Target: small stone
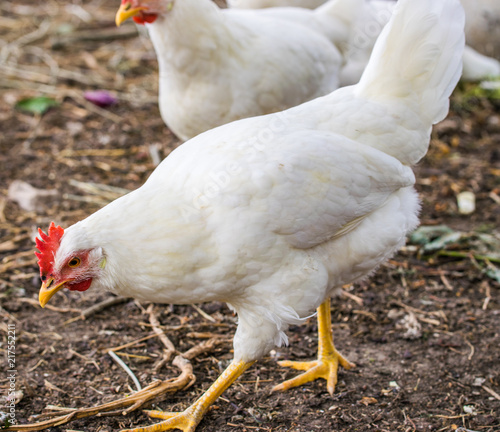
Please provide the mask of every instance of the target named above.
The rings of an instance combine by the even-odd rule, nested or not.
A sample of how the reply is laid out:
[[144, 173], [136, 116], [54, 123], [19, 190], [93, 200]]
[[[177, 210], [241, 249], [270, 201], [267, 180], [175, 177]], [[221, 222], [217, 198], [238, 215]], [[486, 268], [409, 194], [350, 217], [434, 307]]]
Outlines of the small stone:
[[487, 379], [480, 377], [476, 377], [474, 380], [472, 385], [476, 387], [481, 387]]
[[472, 214], [476, 208], [475, 201], [475, 194], [468, 191], [458, 193], [457, 198], [457, 202], [459, 214], [466, 215]]

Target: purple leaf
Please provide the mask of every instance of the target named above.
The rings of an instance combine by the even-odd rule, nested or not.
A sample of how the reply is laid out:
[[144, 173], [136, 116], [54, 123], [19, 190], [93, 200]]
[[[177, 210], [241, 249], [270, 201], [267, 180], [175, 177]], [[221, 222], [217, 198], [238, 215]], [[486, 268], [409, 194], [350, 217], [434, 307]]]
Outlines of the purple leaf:
[[106, 90], [96, 90], [94, 91], [86, 91], [84, 94], [84, 98], [87, 100], [100, 107], [107, 107], [117, 102], [117, 99], [113, 96]]

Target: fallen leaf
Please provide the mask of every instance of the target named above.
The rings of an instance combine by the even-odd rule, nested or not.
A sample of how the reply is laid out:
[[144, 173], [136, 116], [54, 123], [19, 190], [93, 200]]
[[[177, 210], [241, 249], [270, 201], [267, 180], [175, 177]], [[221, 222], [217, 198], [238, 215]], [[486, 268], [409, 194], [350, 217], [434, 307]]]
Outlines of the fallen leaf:
[[494, 266], [490, 263], [490, 267], [486, 269], [486, 275], [492, 279], [498, 281], [496, 282], [500, 282], [500, 269]]
[[95, 91], [86, 91], [84, 94], [84, 98], [90, 102], [100, 107], [107, 107], [112, 105], [116, 103], [117, 99], [105, 90], [97, 90]]
[[17, 109], [27, 111], [36, 114], [43, 114], [49, 110], [52, 107], [58, 106], [59, 104], [58, 102], [51, 98], [43, 96], [38, 97], [30, 98], [21, 100], [15, 105]]
[[358, 402], [366, 406], [378, 403], [378, 400], [372, 397], [364, 397]]
[[425, 245], [429, 243], [433, 240], [447, 234], [453, 233], [453, 230], [447, 226], [443, 225], [438, 225], [434, 226], [422, 226], [416, 229], [410, 236], [410, 242], [413, 244]]
[[424, 245], [422, 249], [424, 253], [427, 253], [446, 249], [446, 246], [456, 243], [463, 237], [463, 232], [453, 232], [444, 235]]

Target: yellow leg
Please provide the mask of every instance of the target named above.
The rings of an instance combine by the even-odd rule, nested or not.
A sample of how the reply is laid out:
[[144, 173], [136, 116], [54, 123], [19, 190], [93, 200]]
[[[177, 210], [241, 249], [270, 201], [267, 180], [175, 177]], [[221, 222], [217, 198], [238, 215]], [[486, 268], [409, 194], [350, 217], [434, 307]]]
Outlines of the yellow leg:
[[342, 356], [335, 348], [333, 341], [331, 322], [330, 303], [329, 297], [319, 307], [317, 311], [318, 327], [318, 360], [309, 362], [282, 361], [278, 363], [282, 366], [307, 371], [296, 377], [286, 381], [274, 387], [272, 391], [284, 391], [317, 379], [322, 378], [326, 380], [328, 392], [333, 395], [337, 381], [337, 373], [339, 364], [347, 370], [355, 366]]
[[233, 361], [211, 386], [196, 402], [183, 412], [178, 413], [174, 413], [158, 411], [146, 411], [151, 417], [164, 419], [165, 421], [146, 427], [137, 428], [121, 431], [124, 432], [161, 432], [174, 429], [179, 429], [185, 432], [192, 432], [194, 431], [208, 409], [223, 392], [246, 370], [255, 362], [245, 362], [241, 361], [237, 362]]

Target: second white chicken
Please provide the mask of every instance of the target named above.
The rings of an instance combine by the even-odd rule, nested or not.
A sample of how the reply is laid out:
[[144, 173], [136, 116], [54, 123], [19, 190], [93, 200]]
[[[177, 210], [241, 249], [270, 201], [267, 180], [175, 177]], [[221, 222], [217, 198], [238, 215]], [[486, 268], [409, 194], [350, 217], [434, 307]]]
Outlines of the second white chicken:
[[[361, 0], [332, 0], [318, 12], [330, 25], [325, 27], [334, 30], [335, 35], [322, 33], [320, 28], [311, 28], [281, 17], [275, 11], [272, 17], [258, 10], [242, 10], [220, 9], [210, 0], [123, 0], [117, 15], [117, 25], [132, 16], [136, 22], [146, 24], [158, 58], [160, 78], [159, 87], [159, 104], [163, 120], [178, 137], [185, 140], [214, 127], [239, 119], [279, 111], [329, 93], [338, 87], [338, 79], [342, 58], [332, 39], [338, 38], [338, 44], [347, 42], [356, 11], [352, 3]], [[305, 14], [309, 15], [311, 11], [297, 8]], [[283, 13], [290, 14], [289, 7]]]
[[[340, 86], [353, 85], [358, 82], [369, 60], [374, 45], [379, 35], [389, 20], [398, 2], [387, 0], [365, 0], [359, 10], [347, 48], [343, 51], [344, 61], [340, 75]], [[481, 33], [483, 42], [488, 39], [486, 32], [487, 22], [491, 28], [497, 10], [500, 20], [500, 6], [491, 7], [492, 0], [461, 0], [465, 8], [466, 16], [466, 42], [477, 40]], [[494, 58], [484, 55], [488, 50], [486, 46], [476, 43], [475, 47], [481, 50], [483, 54], [469, 46], [465, 48], [463, 60], [463, 70], [462, 79], [468, 81], [474, 81], [500, 75], [500, 62]], [[490, 33], [489, 38], [494, 41], [493, 33]], [[483, 26], [482, 32], [478, 28]], [[490, 14], [485, 14], [487, 9]], [[486, 16], [490, 17], [487, 21]]]
[[260, 8], [283, 7], [288, 7], [288, 6], [305, 8], [314, 9], [326, 2], [326, 0], [227, 0], [228, 6], [234, 8], [242, 8], [247, 9]]

